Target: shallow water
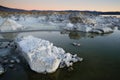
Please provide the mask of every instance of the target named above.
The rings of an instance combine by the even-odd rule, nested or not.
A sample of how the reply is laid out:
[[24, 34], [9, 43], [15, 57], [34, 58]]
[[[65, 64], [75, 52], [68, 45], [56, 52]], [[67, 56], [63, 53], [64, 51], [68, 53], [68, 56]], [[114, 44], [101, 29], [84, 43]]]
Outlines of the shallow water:
[[[25, 64], [16, 64], [16, 68], [15, 70], [11, 69], [8, 70], [4, 75], [0, 76], [0, 80], [118, 80], [120, 79], [119, 75], [120, 71], [120, 31], [115, 31], [114, 33], [102, 35], [98, 35], [94, 34], [77, 32], [67, 32], [67, 33], [56, 31], [50, 31], [42, 32], [36, 31], [38, 32], [31, 32], [13, 33], [1, 34], [4, 38], [9, 39], [13, 39], [17, 36], [24, 36], [31, 35], [47, 40], [48, 40], [55, 44], [54, 45], [58, 47], [62, 47], [67, 52], [69, 52], [73, 54], [77, 54], [81, 57], [84, 58], [83, 62], [79, 62], [74, 64], [72, 68], [70, 68], [58, 69], [55, 73], [51, 74], [39, 74], [34, 72], [29, 69], [30, 68], [23, 65]], [[79, 47], [71, 45], [73, 44], [71, 43], [76, 42], [81, 44], [81, 46]], [[12, 37], [9, 37], [10, 36]]]

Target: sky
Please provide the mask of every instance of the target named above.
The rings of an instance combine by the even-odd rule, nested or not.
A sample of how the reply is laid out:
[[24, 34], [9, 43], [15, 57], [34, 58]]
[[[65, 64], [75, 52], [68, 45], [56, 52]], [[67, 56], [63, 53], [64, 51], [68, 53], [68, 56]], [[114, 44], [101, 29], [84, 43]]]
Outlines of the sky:
[[120, 11], [120, 0], [0, 0], [0, 5], [8, 7], [15, 8], [30, 10], [84, 10], [99, 11]]

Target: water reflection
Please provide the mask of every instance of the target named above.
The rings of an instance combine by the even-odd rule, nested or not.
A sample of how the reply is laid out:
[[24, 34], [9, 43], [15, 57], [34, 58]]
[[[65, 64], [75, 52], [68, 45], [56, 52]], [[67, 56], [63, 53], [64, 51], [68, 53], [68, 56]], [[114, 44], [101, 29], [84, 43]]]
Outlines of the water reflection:
[[2, 33], [1, 36], [5, 39], [15, 39], [13, 38], [17, 37], [18, 33]]
[[0, 75], [0, 80], [28, 80], [28, 76], [23, 67], [19, 64], [15, 64], [15, 67], [13, 69], [9, 68], [7, 70], [5, 73], [6, 74]]
[[80, 39], [81, 35], [80, 36], [79, 32], [77, 32], [73, 31], [69, 33], [69, 38], [72, 39]]
[[60, 80], [58, 79], [60, 75], [60, 71], [59, 68], [56, 72], [49, 74], [44, 74], [38, 73], [31, 71], [28, 72], [29, 80]]
[[[105, 36], [110, 34], [112, 33], [106, 34], [99, 34], [91, 33], [87, 33], [76, 31], [61, 31], [60, 34], [63, 35], [65, 34], [68, 35], [69, 38], [72, 39], [77, 39], [75, 40], [88, 37], [90, 38], [93, 38], [97, 36]], [[55, 31], [48, 32], [50, 31], [38, 31], [34, 32], [30, 31], [32, 32], [17, 32], [7, 33], [9, 32], [0, 34], [0, 38], [9, 39], [13, 39], [19, 36], [27, 36], [27, 35], [40, 36], [37, 34], [46, 33], [45, 36], [47, 34], [48, 36], [48, 33], [51, 33]], [[58, 33], [59, 33], [59, 31], [55, 32]], [[52, 35], [53, 35], [53, 34], [52, 33]]]
[[75, 31], [62, 31], [59, 33], [63, 34], [67, 34], [68, 35], [70, 39], [76, 39], [77, 40], [83, 38], [88, 38], [86, 37], [90, 38], [94, 38], [98, 36], [106, 36], [112, 33], [106, 34], [102, 34], [90, 33], [81, 32]]

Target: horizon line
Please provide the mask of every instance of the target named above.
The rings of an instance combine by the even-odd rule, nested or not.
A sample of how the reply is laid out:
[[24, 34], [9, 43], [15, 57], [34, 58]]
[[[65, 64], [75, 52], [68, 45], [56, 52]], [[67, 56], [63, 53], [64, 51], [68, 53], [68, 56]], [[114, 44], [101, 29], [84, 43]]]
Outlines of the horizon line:
[[34, 11], [32, 10], [41, 11], [89, 11], [102, 12], [120, 12], [120, 11], [105, 11], [93, 10], [86, 10], [74, 9], [59, 9], [61, 10], [57, 9], [59, 10], [55, 9], [26, 9], [20, 8], [12, 7], [1, 5], [0, 6], [8, 8], [17, 9], [29, 11]]

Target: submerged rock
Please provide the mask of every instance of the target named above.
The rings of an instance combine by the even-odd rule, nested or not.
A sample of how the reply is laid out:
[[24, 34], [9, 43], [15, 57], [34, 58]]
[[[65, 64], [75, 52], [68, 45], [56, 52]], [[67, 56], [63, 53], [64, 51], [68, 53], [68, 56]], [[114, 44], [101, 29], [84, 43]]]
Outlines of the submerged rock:
[[72, 66], [73, 62], [76, 62], [80, 60], [79, 57], [73, 55], [69, 53], [65, 53], [65, 51], [61, 48], [59, 48], [55, 46], [52, 45], [54, 44], [46, 40], [42, 40], [42, 39], [31, 36], [26, 36], [28, 37], [19, 38], [16, 42], [18, 46], [18, 49], [23, 53], [21, 53], [25, 58], [27, 61], [29, 65], [32, 70], [37, 72], [40, 73], [45, 73], [43, 72], [51, 73], [55, 71], [56, 71], [56, 69], [63, 65], [68, 67], [71, 66]]
[[72, 45], [77, 46], [79, 47], [80, 45], [80, 43], [77, 43], [73, 42]]

